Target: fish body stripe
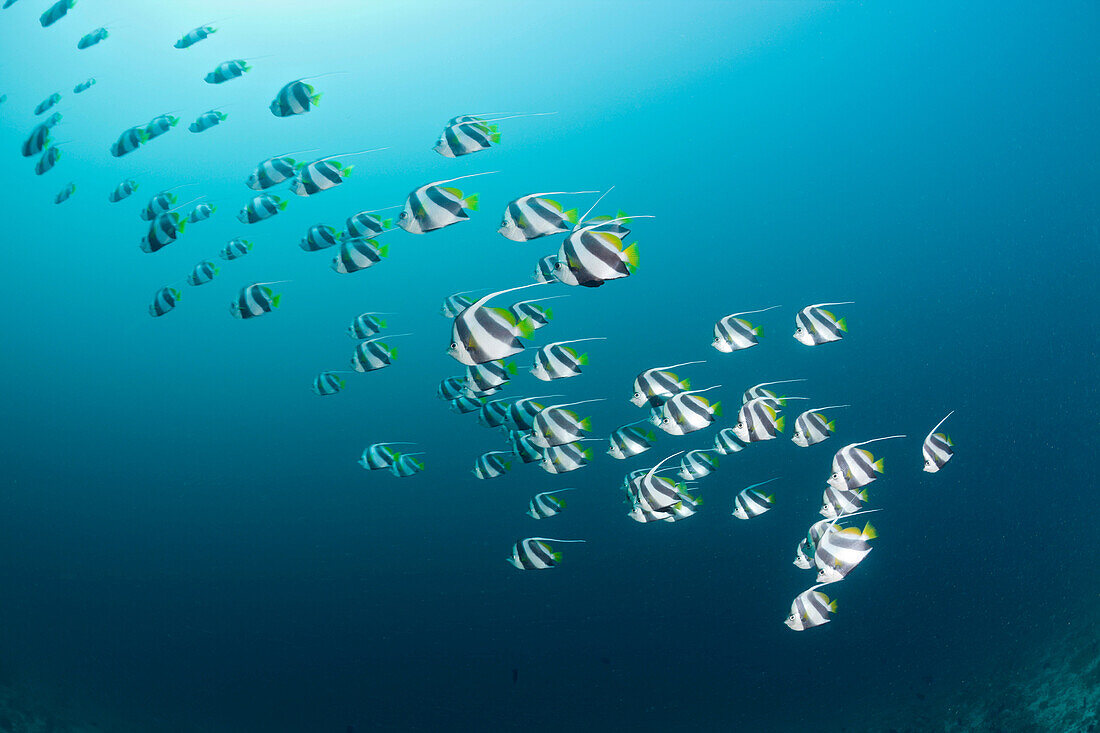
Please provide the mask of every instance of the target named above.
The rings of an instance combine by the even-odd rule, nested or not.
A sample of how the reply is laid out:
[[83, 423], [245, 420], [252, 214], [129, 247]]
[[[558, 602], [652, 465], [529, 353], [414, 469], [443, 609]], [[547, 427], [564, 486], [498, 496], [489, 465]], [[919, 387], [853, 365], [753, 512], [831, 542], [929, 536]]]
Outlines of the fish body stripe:
[[800, 631], [822, 625], [830, 621], [831, 611], [830, 606], [831, 600], [823, 593], [811, 589], [799, 594], [792, 603], [791, 614], [786, 623], [793, 630]]
[[806, 411], [799, 415], [795, 422], [795, 430], [792, 438], [795, 442], [808, 447], [824, 441], [833, 435], [829, 428], [827, 419], [823, 414], [810, 411]]
[[389, 467], [392, 474], [398, 477], [406, 477], [411, 476], [423, 470], [423, 466], [415, 457], [404, 455], [398, 455]]
[[465, 396], [460, 396], [449, 401], [452, 411], [462, 414], [478, 411], [482, 405], [481, 401], [477, 399]]
[[935, 433], [927, 437], [922, 446], [922, 451], [925, 462], [924, 468], [925, 472], [936, 472], [946, 464], [954, 455], [953, 447], [946, 435], [942, 433]]
[[298, 195], [307, 196], [332, 188], [341, 184], [348, 171], [332, 161], [319, 161], [305, 166], [298, 174], [291, 186], [292, 192]]
[[261, 163], [249, 177], [248, 186], [254, 190], [264, 190], [295, 177], [297, 173], [296, 163], [293, 159], [285, 157], [267, 159]]
[[800, 336], [803, 343], [813, 345], [837, 341], [843, 339], [843, 333], [836, 320], [827, 312], [819, 308], [809, 306], [799, 311], [795, 318], [796, 324], [796, 338]]
[[158, 290], [154, 296], [153, 302], [149, 306], [150, 315], [154, 317], [159, 317], [174, 309], [181, 295], [179, 291], [174, 288], [169, 287], [165, 287]]
[[715, 437], [715, 447], [718, 452], [723, 455], [741, 451], [747, 445], [736, 434], [732, 428], [723, 428]]
[[560, 210], [544, 200], [533, 195], [519, 198], [507, 205], [502, 225], [499, 230], [505, 237], [514, 241], [527, 241], [546, 236], [568, 231], [572, 225]]
[[365, 469], [374, 470], [389, 468], [400, 454], [396, 450], [385, 444], [376, 443], [368, 446], [363, 452], [359, 462]]
[[828, 486], [823, 493], [823, 504], [820, 513], [829, 519], [854, 513], [863, 508], [863, 497], [858, 491]]
[[759, 344], [759, 340], [751, 323], [743, 319], [732, 316], [727, 316], [717, 321], [714, 327], [715, 341], [716, 347], [724, 344], [730, 351], [746, 349]]
[[379, 234], [386, 230], [382, 221], [378, 218], [367, 212], [360, 212], [353, 215], [346, 220], [346, 230], [349, 237], [361, 237]]
[[212, 84], [220, 84], [239, 77], [248, 70], [247, 64], [243, 61], [239, 60], [233, 60], [220, 63], [214, 70], [206, 75], [205, 82]]
[[714, 420], [712, 407], [704, 398], [691, 394], [680, 393], [673, 396], [662, 406], [661, 419], [658, 427], [670, 434], [680, 435], [700, 430], [710, 425]]
[[210, 282], [218, 272], [218, 269], [212, 261], [206, 260], [201, 262], [193, 268], [187, 279], [188, 283], [195, 286], [201, 285]]
[[334, 227], [327, 225], [319, 224], [313, 226], [307, 231], [307, 235], [300, 240], [299, 245], [302, 250], [307, 251], [317, 251], [334, 246], [338, 243], [338, 232]]
[[274, 309], [274, 295], [270, 288], [259, 284], [254, 284], [245, 287], [240, 290], [236, 299], [231, 305], [231, 314], [238, 318], [247, 319], [257, 317], [270, 312]]
[[356, 371], [365, 372], [381, 369], [393, 363], [393, 353], [389, 346], [377, 340], [359, 342], [352, 360], [352, 366]]
[[332, 395], [342, 390], [345, 385], [345, 381], [335, 374], [328, 372], [322, 372], [315, 380], [312, 388], [315, 393], [322, 396]]
[[569, 444], [552, 446], [543, 449], [540, 465], [546, 472], [554, 474], [563, 473], [578, 469], [588, 464], [588, 453], [576, 443]]
[[625, 459], [644, 452], [653, 446], [647, 436], [640, 428], [632, 426], [624, 426], [614, 431], [609, 437], [610, 446], [608, 453], [613, 457], [619, 459]]
[[535, 416], [532, 429], [532, 442], [542, 448], [573, 443], [588, 435], [588, 430], [582, 425], [582, 421], [576, 414], [569, 410], [555, 407], [547, 407]]
[[346, 274], [366, 269], [379, 262], [383, 259], [383, 255], [377, 245], [377, 241], [358, 238], [345, 239], [340, 242], [339, 250], [333, 260], [331, 265], [332, 269], [339, 273]]
[[542, 542], [534, 539], [526, 539], [514, 544], [511, 561], [515, 567], [522, 570], [547, 569], [558, 565], [558, 561], [554, 559], [551, 548]]

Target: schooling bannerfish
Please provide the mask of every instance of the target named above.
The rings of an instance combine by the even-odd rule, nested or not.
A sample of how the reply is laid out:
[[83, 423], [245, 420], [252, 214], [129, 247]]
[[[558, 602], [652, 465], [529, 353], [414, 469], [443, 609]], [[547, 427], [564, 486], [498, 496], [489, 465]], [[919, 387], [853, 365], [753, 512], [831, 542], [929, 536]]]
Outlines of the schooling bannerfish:
[[796, 330], [793, 335], [796, 340], [805, 345], [812, 346], [841, 340], [847, 329], [847, 324], [844, 318], [838, 319], [830, 312], [823, 309], [823, 307], [852, 304], [852, 302], [837, 302], [835, 303], [821, 303], [805, 307], [795, 316]]
[[903, 435], [894, 435], [846, 445], [835, 454], [832, 463], [832, 473], [827, 481], [829, 486], [839, 489], [855, 490], [871, 483], [884, 471], [884, 459], [876, 460], [871, 452], [860, 447], [874, 442], [907, 437]]
[[78, 94], [89, 89], [96, 84], [96, 78], [90, 78], [85, 81], [81, 82], [74, 86], [73, 91], [74, 94]]
[[164, 114], [156, 117], [147, 124], [144, 130], [145, 132], [146, 141], [151, 140], [164, 134], [169, 131], [177, 125], [179, 121], [178, 117], [168, 114]]
[[185, 49], [205, 39], [210, 35], [216, 32], [215, 28], [207, 25], [198, 27], [188, 32], [173, 44], [176, 49]]
[[60, 204], [66, 201], [75, 193], [76, 187], [75, 183], [70, 183], [55, 196], [55, 204]]
[[778, 478], [774, 478], [747, 487], [737, 494], [734, 501], [735, 507], [732, 515], [739, 519], [746, 520], [756, 517], [770, 510], [775, 505], [775, 495], [766, 495], [755, 488], [774, 481]]
[[385, 315], [377, 312], [366, 312], [357, 316], [347, 329], [349, 336], [355, 339], [366, 339], [375, 335], [386, 327], [386, 321], [376, 316], [381, 315]]
[[66, 15], [71, 8], [75, 6], [77, 0], [58, 0], [45, 11], [42, 13], [39, 19], [42, 27], [48, 27], [55, 23]]
[[715, 435], [715, 449], [722, 455], [727, 455], [741, 451], [746, 447], [747, 443], [739, 438], [732, 428], [723, 428]]
[[287, 203], [276, 196], [269, 194], [261, 194], [248, 202], [239, 212], [237, 218], [243, 223], [255, 223], [272, 217], [286, 209]]
[[554, 491], [542, 492], [537, 494], [530, 500], [527, 515], [535, 519], [541, 519], [551, 517], [560, 513], [566, 506], [566, 502], [554, 495], [558, 493], [575, 489], [569, 488], [565, 488]]
[[171, 287], [164, 287], [155, 292], [153, 301], [150, 305], [148, 310], [152, 317], [158, 317], [163, 315], [174, 309], [181, 298], [182, 294], [178, 289]]
[[304, 163], [300, 163], [287, 156], [280, 156], [268, 159], [260, 163], [246, 181], [246, 185], [253, 190], [263, 190], [279, 184], [296, 176], [299, 169], [303, 167]]
[[566, 540], [549, 538], [533, 537], [518, 541], [514, 544], [511, 556], [506, 560], [519, 570], [538, 570], [551, 568], [557, 566], [562, 558], [562, 554], [554, 550], [548, 543], [552, 542], [571, 543], [582, 543], [586, 540]]
[[481, 455], [476, 460], [472, 472], [477, 479], [489, 479], [501, 477], [511, 469], [511, 462], [503, 457], [512, 455], [510, 451], [491, 451]]
[[936, 432], [939, 428], [955, 411], [951, 411], [935, 426], [925, 439], [922, 445], [922, 453], [924, 458], [923, 471], [930, 473], [938, 472], [954, 455], [954, 445], [950, 437], [944, 433]]
[[534, 286], [529, 285], [510, 288], [490, 293], [477, 300], [454, 317], [452, 328], [452, 338], [447, 353], [461, 363], [470, 366], [490, 361], [502, 359], [520, 352], [525, 348], [518, 338], [530, 338], [535, 330], [531, 321], [527, 318], [518, 321], [509, 310], [485, 307], [485, 303], [493, 298], [503, 294]]
[[400, 456], [400, 452], [390, 447], [396, 445], [411, 445], [413, 443], [393, 442], [370, 444], [363, 452], [358, 463], [366, 470], [376, 470], [389, 468], [394, 461]]
[[466, 196], [460, 189], [441, 185], [488, 173], [479, 173], [433, 182], [420, 187], [410, 193], [398, 219], [398, 226], [411, 233], [420, 234], [440, 229], [469, 219], [468, 211], [478, 211], [479, 196], [477, 193]]
[[339, 376], [340, 372], [330, 371], [323, 371], [314, 380], [311, 388], [314, 393], [320, 396], [327, 396], [338, 393], [346, 387], [346, 380]]
[[533, 376], [542, 381], [547, 381], [578, 376], [582, 373], [581, 367], [589, 363], [588, 353], [580, 354], [566, 344], [577, 343], [595, 340], [605, 340], [605, 337], [592, 337], [588, 338], [553, 342], [542, 347], [535, 352], [534, 363], [530, 371]]
[[254, 283], [240, 289], [236, 298], [230, 305], [230, 312], [234, 317], [242, 320], [258, 317], [271, 312], [280, 306], [281, 294], [275, 293], [268, 285], [274, 283]]
[[371, 239], [357, 238], [342, 239], [338, 250], [331, 264], [331, 268], [337, 273], [346, 274], [357, 272], [368, 268], [381, 261], [389, 255], [389, 245], [379, 245], [377, 241]]
[[127, 179], [117, 185], [113, 191], [108, 196], [109, 201], [113, 203], [120, 202], [133, 194], [138, 189], [139, 185], [134, 179]]
[[713, 472], [719, 465], [718, 459], [709, 454], [707, 450], [689, 450], [681, 459], [680, 469], [678, 475], [686, 481], [693, 481], [706, 476]]
[[310, 111], [312, 107], [318, 105], [322, 95], [316, 92], [313, 86], [300, 79], [284, 85], [279, 91], [269, 106], [270, 111], [277, 117], [287, 117], [305, 114]]
[[828, 596], [817, 589], [829, 583], [822, 583], [812, 587], [801, 593], [792, 602], [790, 614], [784, 623], [793, 630], [800, 631], [830, 623], [832, 614], [836, 613], [837, 605], [835, 600], [831, 600]]
[[498, 232], [507, 239], [518, 242], [522, 242], [569, 231], [577, 224], [577, 209], [565, 210], [559, 202], [544, 197], [550, 196], [595, 193], [591, 191], [565, 192], [558, 192], [534, 193], [516, 199], [507, 205]]
[[120, 157], [128, 154], [136, 150], [149, 139], [144, 126], [135, 126], [124, 131], [110, 148], [111, 155], [115, 157]]
[[648, 369], [643, 371], [635, 378], [633, 394], [630, 399], [631, 403], [638, 407], [648, 405], [652, 407], [660, 407], [672, 396], [690, 388], [690, 380], [680, 378], [669, 370], [689, 365], [705, 363], [701, 361], [692, 361], [673, 365]]
[[619, 426], [609, 437], [609, 447], [607, 452], [611, 457], [621, 460], [629, 458], [649, 450], [656, 441], [656, 434], [651, 430], [645, 430], [634, 426], [649, 422], [648, 418]]
[[239, 238], [234, 238], [228, 242], [226, 246], [219, 252], [219, 256], [223, 259], [229, 261], [243, 257], [251, 251], [254, 245], [251, 241], [246, 240]]
[[238, 78], [251, 69], [251, 66], [243, 60], [229, 60], [221, 63], [204, 77], [204, 81], [209, 84], [221, 84], [230, 80]]
[[210, 282], [220, 271], [213, 261], [205, 260], [195, 266], [187, 278], [188, 284], [195, 286], [201, 285]]
[[199, 133], [218, 125], [227, 118], [226, 114], [216, 110], [211, 110], [202, 114], [193, 122], [189, 125], [188, 129], [193, 133]]
[[832, 405], [824, 407], [813, 408], [802, 413], [796, 418], [791, 441], [800, 447], [808, 447], [822, 442], [831, 436], [835, 428], [835, 421], [830, 421], [821, 411], [832, 409], [838, 409], [850, 407], [850, 405]]
[[716, 416], [722, 416], [721, 402], [712, 403], [698, 394], [722, 386], [716, 385], [705, 389], [681, 392], [671, 397], [663, 404], [658, 425], [663, 431], [671, 435], [682, 435], [704, 429], [714, 422]]
[[80, 38], [77, 44], [78, 50], [83, 50], [93, 46], [108, 38], [109, 34], [106, 28], [100, 27], [85, 35]]
[[715, 324], [712, 345], [718, 351], [728, 353], [753, 347], [759, 343], [759, 339], [763, 334], [763, 329], [740, 317], [746, 315], [765, 312], [781, 306], [773, 306], [768, 308], [731, 314], [719, 319]]

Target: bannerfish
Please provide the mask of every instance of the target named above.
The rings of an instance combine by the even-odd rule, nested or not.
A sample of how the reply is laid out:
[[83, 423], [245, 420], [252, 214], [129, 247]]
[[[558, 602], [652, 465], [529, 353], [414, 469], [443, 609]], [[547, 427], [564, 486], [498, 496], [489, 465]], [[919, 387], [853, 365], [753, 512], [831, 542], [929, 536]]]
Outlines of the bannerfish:
[[831, 421], [821, 412], [825, 410], [847, 408], [851, 405], [832, 405], [824, 407], [813, 408], [802, 413], [796, 418], [792, 440], [798, 447], [808, 447], [822, 442], [830, 437], [835, 429], [835, 421]]
[[793, 335], [796, 340], [805, 345], [812, 346], [841, 340], [847, 329], [846, 319], [842, 318], [838, 320], [832, 313], [822, 308], [831, 306], [851, 304], [853, 302], [837, 302], [835, 303], [821, 303], [805, 307], [795, 316], [796, 330]]
[[929, 473], [937, 472], [954, 456], [953, 443], [950, 437], [944, 433], [936, 433], [939, 428], [955, 411], [951, 411], [935, 426], [925, 439], [922, 445], [922, 451], [924, 459], [923, 470]]
[[725, 316], [718, 320], [714, 326], [714, 338], [711, 345], [717, 350], [724, 353], [750, 348], [759, 344], [759, 339], [763, 334], [763, 329], [740, 317], [746, 315], [765, 312], [782, 306], [774, 306], [763, 309], [736, 313]]

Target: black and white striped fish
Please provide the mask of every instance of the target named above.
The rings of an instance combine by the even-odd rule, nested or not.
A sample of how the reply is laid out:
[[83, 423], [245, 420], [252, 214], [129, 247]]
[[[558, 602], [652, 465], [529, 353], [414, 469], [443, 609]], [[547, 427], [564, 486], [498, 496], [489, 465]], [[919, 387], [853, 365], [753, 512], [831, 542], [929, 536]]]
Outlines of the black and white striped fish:
[[815, 554], [817, 544], [823, 534], [828, 531], [838, 531], [832, 522], [832, 518], [826, 518], [811, 525], [806, 534], [800, 541], [796, 551], [796, 557], [793, 563], [795, 566], [805, 570], [813, 567], [813, 558]]
[[523, 463], [533, 463], [542, 461], [542, 450], [532, 443], [529, 435], [520, 431], [509, 430], [507, 442], [513, 453], [519, 457]]
[[721, 402], [711, 403], [699, 394], [720, 387], [720, 384], [705, 389], [681, 392], [671, 397], [663, 404], [658, 425], [663, 431], [671, 435], [682, 435], [703, 429], [712, 424], [716, 416], [722, 416]]
[[49, 125], [43, 123], [36, 126], [24, 142], [21, 149], [23, 157], [32, 157], [39, 154], [46, 148], [50, 141], [51, 137], [51, 129]]
[[592, 458], [592, 451], [581, 446], [579, 442], [553, 446], [542, 449], [542, 455], [539, 465], [545, 471], [552, 474], [566, 473], [586, 466]]
[[397, 477], [409, 477], [424, 470], [426, 464], [414, 457], [423, 453], [404, 453], [397, 456], [389, 467], [391, 474]]
[[784, 623], [793, 630], [800, 631], [823, 625], [831, 621], [831, 615], [835, 613], [837, 609], [836, 600], [831, 600], [828, 596], [817, 589], [830, 583], [820, 583], [799, 594], [792, 603], [790, 614]]
[[96, 84], [96, 78], [90, 78], [82, 82], [81, 82], [74, 86], [73, 91], [74, 94], [78, 94], [89, 89]]
[[598, 340], [607, 340], [604, 336], [553, 342], [542, 347], [535, 352], [534, 363], [530, 371], [533, 376], [543, 381], [547, 381], [578, 376], [582, 371], [581, 367], [588, 364], [588, 353], [579, 354], [567, 344]]
[[227, 118], [226, 114], [216, 110], [211, 110], [202, 114], [193, 122], [189, 125], [188, 129], [193, 133], [199, 133], [218, 125]]
[[113, 191], [109, 194], [108, 198], [110, 202], [115, 203], [119, 202], [129, 197], [138, 189], [139, 185], [134, 179], [127, 179], [117, 185]]
[[197, 264], [187, 278], [187, 283], [194, 286], [202, 285], [211, 281], [221, 270], [211, 260], [204, 260]]
[[660, 407], [672, 396], [690, 388], [690, 380], [680, 378], [669, 370], [685, 366], [703, 363], [702, 361], [692, 361], [673, 365], [653, 368], [645, 370], [635, 378], [630, 402], [639, 408], [648, 404], [652, 407]]
[[151, 198], [139, 213], [140, 218], [145, 221], [153, 221], [159, 216], [169, 211], [174, 208], [178, 199], [176, 195], [168, 191], [162, 191]]
[[322, 371], [314, 380], [311, 388], [314, 393], [320, 396], [328, 396], [338, 393], [346, 387], [346, 381], [343, 377], [339, 376], [340, 372], [334, 371]]
[[135, 126], [124, 131], [110, 148], [110, 152], [113, 157], [120, 157], [136, 150], [149, 139], [143, 126]]
[[651, 430], [644, 430], [636, 426], [643, 423], [648, 423], [649, 419], [642, 419], [619, 427], [609, 435], [609, 447], [607, 452], [611, 457], [621, 460], [629, 458], [642, 453], [650, 449], [656, 441], [656, 434]]
[[530, 338], [534, 332], [534, 326], [529, 319], [517, 320], [510, 311], [498, 308], [491, 308], [484, 306], [491, 298], [536, 285], [526, 285], [493, 292], [477, 300], [454, 317], [452, 328], [452, 338], [447, 353], [461, 363], [470, 366], [494, 360], [502, 359], [520, 352], [525, 348], [518, 338]]
[[42, 155], [36, 163], [35, 170], [36, 175], [42, 175], [50, 170], [54, 167], [61, 156], [61, 151], [56, 146], [46, 147]]
[[554, 550], [548, 543], [552, 542], [571, 543], [582, 543], [586, 540], [567, 540], [537, 537], [521, 539], [514, 544], [511, 556], [506, 560], [519, 570], [538, 570], [551, 568], [557, 566], [562, 559], [562, 554]]
[[179, 121], [178, 117], [168, 114], [162, 114], [152, 119], [145, 127], [146, 141], [151, 140], [164, 134], [169, 131], [177, 125]]
[[479, 194], [465, 195], [460, 189], [441, 185], [489, 173], [478, 173], [429, 183], [416, 189], [410, 193], [397, 221], [398, 226], [411, 233], [420, 234], [436, 230], [469, 219], [467, 210], [478, 211]]
[[189, 223], [194, 223], [208, 219], [216, 210], [216, 206], [206, 203], [200, 203], [193, 208], [188, 217]]
[[454, 318], [461, 312], [472, 304], [475, 301], [465, 295], [468, 291], [461, 291], [447, 296], [442, 303], [440, 310], [441, 315], [447, 318]]
[[103, 27], [99, 27], [79, 39], [77, 45], [78, 50], [84, 50], [96, 45], [109, 37], [109, 33], [107, 29]]
[[821, 411], [832, 409], [838, 409], [850, 407], [850, 405], [832, 405], [824, 407], [813, 408], [802, 413], [796, 418], [792, 440], [798, 447], [808, 447], [824, 441], [830, 437], [835, 429], [835, 421], [830, 421]]
[[551, 517], [560, 513], [566, 506], [566, 502], [555, 495], [563, 491], [576, 490], [571, 488], [565, 488], [554, 491], [542, 492], [537, 494], [530, 500], [527, 515], [535, 519], [539, 519]]
[[561, 397], [561, 395], [548, 395], [550, 396], [526, 397], [519, 398], [510, 405], [507, 418], [504, 425], [511, 430], [526, 432], [532, 429], [535, 417], [546, 406], [537, 400]]
[[782, 306], [773, 306], [768, 308], [731, 314], [719, 319], [715, 324], [712, 346], [720, 352], [727, 353], [752, 347], [759, 344], [759, 339], [763, 334], [763, 329], [740, 317], [746, 315], [765, 312]]
[[872, 443], [888, 439], [905, 438], [905, 435], [894, 435], [846, 445], [834, 455], [832, 463], [832, 473], [827, 481], [828, 485], [838, 489], [855, 490], [871, 483], [884, 471], [884, 459], [876, 460], [871, 452], [859, 447]]
[[462, 156], [489, 148], [492, 144], [500, 142], [500, 134], [496, 126], [478, 121], [466, 121], [447, 126], [442, 132], [433, 149], [444, 157], [453, 158]]
[[371, 443], [364, 450], [358, 462], [365, 470], [377, 470], [389, 468], [396, 459], [401, 455], [399, 451], [391, 447], [397, 445], [412, 445], [412, 443], [402, 442]]
[[517, 368], [514, 362], [505, 362], [501, 360], [496, 360], [466, 367], [465, 392], [469, 396], [481, 396], [503, 387], [517, 372]]
[[238, 237], [230, 240], [224, 248], [219, 251], [219, 256], [223, 259], [228, 261], [240, 258], [244, 256], [250, 252], [254, 246], [252, 242]]
[[492, 428], [503, 427], [508, 413], [508, 410], [514, 398], [500, 398], [483, 403], [477, 418], [478, 423], [488, 428]]
[[309, 196], [335, 187], [341, 184], [345, 178], [351, 174], [354, 166], [345, 166], [342, 162], [330, 159], [337, 156], [331, 156], [327, 158], [323, 158], [302, 167], [291, 183], [290, 190], [300, 196]]
[[364, 339], [372, 337], [386, 327], [387, 323], [384, 319], [378, 318], [379, 315], [387, 315], [389, 314], [378, 312], [366, 312], [357, 316], [347, 328], [347, 332], [352, 339]]
[[319, 104], [321, 94], [316, 92], [312, 85], [305, 83], [302, 78], [283, 85], [269, 106], [270, 111], [277, 117], [286, 117], [300, 115], [309, 112], [312, 107]]
[[243, 223], [255, 223], [272, 217], [286, 209], [287, 203], [276, 196], [269, 194], [262, 194], [250, 200], [240, 211], [236, 217]]
[[36, 116], [44, 113], [57, 104], [61, 99], [61, 94], [55, 92], [38, 104], [35, 108], [34, 113]]
[[158, 317], [163, 315], [174, 309], [181, 298], [182, 294], [178, 289], [169, 286], [161, 288], [154, 294], [153, 300], [148, 309], [151, 317]]
[[814, 562], [819, 571], [817, 578], [818, 583], [841, 581], [865, 558], [872, 548], [869, 542], [877, 537], [877, 531], [868, 521], [862, 531], [854, 526], [834, 531], [826, 531], [819, 540], [815, 551]]
[[75, 183], [70, 182], [60, 191], [56, 194], [54, 204], [60, 204], [66, 201], [75, 193], [76, 189]]
[[477, 479], [489, 479], [501, 477], [511, 469], [511, 461], [504, 458], [503, 456], [512, 456], [511, 452], [507, 451], [491, 451], [480, 455], [476, 460], [472, 472]]
[[551, 308], [538, 305], [542, 301], [561, 298], [567, 296], [551, 296], [549, 297], [519, 301], [512, 305], [509, 310], [517, 321], [528, 318], [536, 330], [548, 325], [554, 316]]
[[48, 27], [64, 17], [67, 13], [75, 4], [77, 0], [58, 0], [40, 15], [39, 21], [42, 27]]
[[150, 224], [148, 231], [141, 241], [140, 247], [143, 252], [150, 253], [158, 251], [176, 240], [184, 231], [187, 222], [176, 213], [168, 212], [157, 216]]
[[[744, 443], [759, 442], [775, 439], [784, 429], [785, 423], [785, 416], [778, 415], [777, 400], [773, 397], [762, 396], [750, 400], [742, 405], [738, 414], [738, 421], [733, 429], [737, 437]], [[791, 399], [805, 399], [807, 398], [783, 397], [783, 401]]]
[[737, 494], [734, 501], [735, 507], [732, 515], [739, 519], [746, 520], [756, 517], [770, 510], [775, 505], [775, 495], [766, 495], [755, 488], [774, 481], [778, 478], [774, 478], [767, 481], [757, 483], [747, 487]]
[[276, 283], [254, 283], [240, 289], [236, 298], [230, 305], [230, 313], [237, 319], [249, 319], [261, 316], [279, 307], [281, 294], [275, 292], [268, 286]]
[[795, 316], [796, 328], [793, 337], [802, 344], [810, 346], [841, 340], [847, 329], [846, 319], [842, 318], [838, 320], [832, 313], [824, 309], [824, 307], [852, 304], [852, 302], [838, 302], [834, 303], [821, 303], [805, 307]]
[[574, 412], [565, 408], [604, 400], [601, 398], [558, 404], [546, 407], [537, 414], [532, 422], [531, 435], [533, 444], [541, 448], [546, 448], [576, 442], [586, 437], [591, 427], [591, 418], [581, 418]]
[[375, 211], [360, 211], [347, 218], [345, 228], [347, 237], [370, 237], [391, 229], [393, 225], [393, 219], [382, 219], [374, 215]]
[[950, 437], [944, 433], [937, 433], [938, 428], [954, 413], [954, 409], [938, 423], [926, 437], [922, 445], [922, 452], [924, 460], [923, 468], [924, 472], [933, 473], [937, 472], [954, 456], [953, 443]]
[[215, 33], [216, 29], [211, 26], [207, 25], [198, 27], [188, 32], [174, 43], [174, 47], [178, 49], [185, 49], [206, 38], [211, 34]]
[[439, 384], [437, 388], [437, 397], [449, 401], [459, 397], [464, 394], [465, 376], [462, 376], [455, 376], [444, 378]]
[[556, 273], [557, 254], [552, 254], [544, 257], [539, 260], [536, 266], [533, 278], [538, 284], [550, 284], [559, 282]]
[[322, 224], [318, 224], [310, 227], [305, 236], [300, 240], [299, 245], [302, 250], [309, 252], [322, 250], [334, 246], [338, 243], [340, 233], [336, 228], [329, 225]]
[[741, 451], [747, 444], [738, 437], [732, 428], [723, 428], [715, 435], [715, 449], [722, 455], [727, 455]]
[[860, 511], [868, 499], [867, 489], [840, 489], [827, 485], [823, 493], [822, 506], [818, 512], [827, 519], [833, 519]]
[[587, 227], [573, 230], [565, 239], [559, 248], [555, 274], [558, 280], [566, 285], [590, 287], [600, 287], [605, 281], [628, 277], [637, 269], [638, 261], [637, 242], [625, 247], [621, 239], [610, 233], [597, 231]]
[[627, 516], [639, 522], [645, 523], [659, 521], [674, 522], [696, 514], [695, 505], [683, 500], [663, 512], [657, 512], [646, 508], [641, 504], [635, 504]]
[[243, 60], [238, 59], [236, 60], [231, 60], [220, 63], [215, 69], [204, 77], [204, 81], [209, 84], [221, 84], [230, 80], [238, 78], [251, 69], [251, 66]]
[[707, 450], [694, 449], [685, 453], [681, 459], [680, 468], [678, 475], [686, 481], [693, 481], [706, 476], [713, 472], [719, 465], [718, 459], [710, 455]]
[[[397, 349], [388, 345], [379, 338], [373, 338], [359, 343], [351, 360], [352, 366], [356, 371], [363, 372], [375, 371], [390, 366], [397, 357]], [[400, 336], [406, 336], [411, 334], [391, 334], [385, 338], [394, 338]]]
[[577, 209], [565, 210], [559, 202], [544, 197], [551, 196], [596, 193], [592, 191], [581, 191], [571, 192], [559, 191], [528, 194], [509, 203], [506, 208], [498, 232], [510, 241], [523, 242], [551, 235], [569, 231], [578, 223]]
[[331, 268], [338, 273], [347, 274], [367, 269], [388, 256], [389, 248], [386, 244], [379, 245], [376, 240], [359, 238], [346, 238], [341, 240], [338, 250], [331, 264]]
[[296, 161], [287, 155], [267, 159], [260, 163], [246, 181], [247, 186], [254, 190], [265, 190], [295, 177], [304, 164]]
[[483, 403], [481, 399], [461, 395], [449, 401], [449, 405], [451, 410], [459, 414], [466, 414], [480, 410]]
[[665, 513], [670, 511], [677, 505], [689, 500], [692, 505], [698, 501], [685, 491], [683, 486], [668, 478], [657, 475], [658, 470], [666, 462], [680, 455], [682, 451], [670, 455], [648, 470], [646, 474], [639, 479], [636, 485], [637, 489], [636, 501], [642, 504], [644, 508], [654, 512]]

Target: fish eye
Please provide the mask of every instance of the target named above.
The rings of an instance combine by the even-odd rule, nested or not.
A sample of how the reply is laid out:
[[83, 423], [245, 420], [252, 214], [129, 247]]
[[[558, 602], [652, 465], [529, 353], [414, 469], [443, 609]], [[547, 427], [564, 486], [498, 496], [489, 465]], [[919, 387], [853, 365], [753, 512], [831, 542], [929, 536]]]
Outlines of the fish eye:
[[507, 220], [503, 220], [501, 223], [501, 227], [507, 227], [508, 225], [508, 224]]
[[453, 350], [457, 349], [457, 343], [453, 342], [452, 341], [449, 348]]
[[406, 219], [408, 215], [408, 211], [402, 211], [399, 217], [401, 219]]

